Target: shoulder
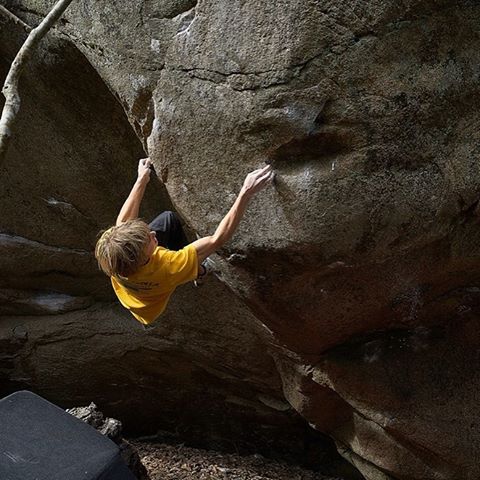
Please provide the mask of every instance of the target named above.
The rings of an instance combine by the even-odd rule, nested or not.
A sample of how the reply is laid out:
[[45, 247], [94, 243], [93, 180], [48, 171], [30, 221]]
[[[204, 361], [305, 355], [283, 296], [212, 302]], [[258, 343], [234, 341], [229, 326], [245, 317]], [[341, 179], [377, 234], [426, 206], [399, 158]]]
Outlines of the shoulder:
[[197, 253], [195, 247], [191, 244], [190, 244], [177, 251], [165, 249], [157, 254], [157, 252], [154, 253], [158, 259], [162, 260], [174, 261], [187, 258], [196, 259]]

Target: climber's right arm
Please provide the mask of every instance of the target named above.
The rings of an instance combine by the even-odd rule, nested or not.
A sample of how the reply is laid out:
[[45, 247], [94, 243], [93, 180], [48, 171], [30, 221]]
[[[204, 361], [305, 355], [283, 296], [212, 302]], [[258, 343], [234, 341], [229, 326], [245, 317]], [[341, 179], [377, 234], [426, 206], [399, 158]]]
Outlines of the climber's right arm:
[[199, 264], [206, 258], [230, 240], [244, 214], [250, 200], [255, 194], [266, 186], [268, 182], [272, 180], [274, 175], [271, 166], [267, 165], [266, 167], [254, 171], [248, 174], [245, 180], [241, 190], [230, 210], [222, 220], [213, 235], [201, 238], [192, 243], [197, 252]]

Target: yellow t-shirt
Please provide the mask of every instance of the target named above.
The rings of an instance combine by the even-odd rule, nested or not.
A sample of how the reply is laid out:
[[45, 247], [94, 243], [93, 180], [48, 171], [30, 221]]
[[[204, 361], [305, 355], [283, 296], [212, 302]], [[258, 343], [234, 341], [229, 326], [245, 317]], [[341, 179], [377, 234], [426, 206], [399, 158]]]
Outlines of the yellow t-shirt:
[[122, 305], [128, 309], [138, 321], [144, 324], [149, 324], [155, 321], [157, 317], [163, 313], [171, 295], [177, 286], [195, 279], [198, 274], [198, 260], [196, 250], [191, 244], [178, 251], [172, 251], [159, 246], [155, 249], [149, 261], [133, 274], [128, 277], [111, 277], [112, 286]]

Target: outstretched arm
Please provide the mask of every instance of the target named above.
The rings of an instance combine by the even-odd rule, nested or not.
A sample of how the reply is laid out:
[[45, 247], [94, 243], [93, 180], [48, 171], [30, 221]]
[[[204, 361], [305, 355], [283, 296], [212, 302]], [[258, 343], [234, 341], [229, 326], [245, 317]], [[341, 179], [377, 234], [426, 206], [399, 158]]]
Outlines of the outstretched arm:
[[249, 202], [254, 195], [263, 188], [273, 179], [274, 174], [270, 165], [254, 171], [247, 175], [241, 190], [233, 205], [230, 210], [220, 223], [213, 235], [202, 238], [192, 243], [197, 251], [199, 264], [207, 257], [230, 240], [244, 214]]
[[134, 219], [138, 217], [139, 209], [142, 200], [148, 183], [150, 179], [150, 170], [151, 162], [149, 158], [139, 160], [138, 169], [138, 175], [130, 193], [122, 207], [116, 221], [116, 225], [118, 225], [129, 220]]

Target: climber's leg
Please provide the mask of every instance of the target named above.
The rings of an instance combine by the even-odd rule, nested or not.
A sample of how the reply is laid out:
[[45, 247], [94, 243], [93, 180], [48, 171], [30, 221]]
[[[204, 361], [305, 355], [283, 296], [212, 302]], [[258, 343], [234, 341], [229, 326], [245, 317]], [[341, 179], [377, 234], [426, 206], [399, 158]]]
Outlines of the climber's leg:
[[156, 235], [159, 245], [167, 248], [171, 250], [179, 250], [188, 244], [188, 241], [182, 227], [179, 217], [173, 211], [165, 211], [156, 217], [149, 225], [152, 230], [156, 232]]

